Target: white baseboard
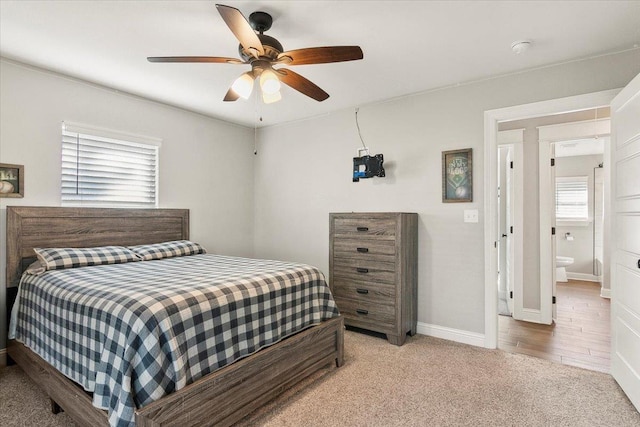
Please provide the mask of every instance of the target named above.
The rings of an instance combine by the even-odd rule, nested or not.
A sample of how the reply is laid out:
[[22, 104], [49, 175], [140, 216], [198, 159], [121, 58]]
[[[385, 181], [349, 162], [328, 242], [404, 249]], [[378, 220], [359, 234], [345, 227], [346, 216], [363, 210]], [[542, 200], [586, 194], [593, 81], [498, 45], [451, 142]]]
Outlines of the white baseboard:
[[6, 367], [7, 365], [7, 353], [6, 349], [0, 349], [0, 368]]
[[601, 297], [610, 299], [611, 297], [611, 289], [606, 288], [602, 287], [601, 286], [601, 290], [600, 295]]
[[417, 327], [417, 333], [425, 335], [448, 340], [480, 347], [485, 347], [485, 336], [484, 334], [450, 328], [426, 323], [418, 322]]
[[570, 279], [585, 281], [596, 282], [600, 283], [602, 280], [601, 276], [596, 276], [591, 274], [579, 273], [567, 272], [567, 278]]

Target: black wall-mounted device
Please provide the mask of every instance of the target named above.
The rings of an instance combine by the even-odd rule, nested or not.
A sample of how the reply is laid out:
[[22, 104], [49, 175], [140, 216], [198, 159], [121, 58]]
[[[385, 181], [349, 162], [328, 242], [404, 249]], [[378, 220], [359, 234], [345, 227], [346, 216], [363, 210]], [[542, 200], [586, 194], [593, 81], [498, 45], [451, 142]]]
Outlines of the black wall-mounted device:
[[360, 157], [353, 157], [353, 182], [359, 182], [360, 178], [370, 178], [375, 176], [380, 177], [385, 177], [385, 171], [383, 165], [384, 159], [383, 154], [378, 154], [374, 156], [365, 155]]

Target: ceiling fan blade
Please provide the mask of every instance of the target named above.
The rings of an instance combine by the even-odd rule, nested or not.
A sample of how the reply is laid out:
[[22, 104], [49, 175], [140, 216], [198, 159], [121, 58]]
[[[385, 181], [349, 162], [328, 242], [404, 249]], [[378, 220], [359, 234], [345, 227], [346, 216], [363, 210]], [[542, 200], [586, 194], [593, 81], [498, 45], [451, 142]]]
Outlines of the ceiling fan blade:
[[220, 63], [239, 64], [243, 64], [244, 62], [236, 58], [216, 57], [192, 56], [174, 56], [172, 57], [149, 57], [146, 59], [150, 62], [155, 62], [164, 63], [168, 62], [185, 63]]
[[227, 25], [239, 41], [243, 48], [250, 52], [255, 52], [255, 57], [264, 55], [264, 50], [259, 38], [243, 14], [237, 9], [232, 7], [219, 4], [216, 4], [216, 8]]
[[280, 81], [305, 95], [321, 102], [329, 98], [329, 94], [309, 80], [302, 76], [290, 70], [280, 68], [282, 69], [273, 70], [278, 74]]
[[228, 102], [232, 102], [237, 100], [240, 96], [231, 88], [229, 88], [223, 100], [223, 101]]
[[285, 63], [291, 65], [298, 65], [315, 64], [339, 62], [357, 60], [363, 59], [363, 54], [362, 49], [358, 46], [334, 46], [332, 47], [322, 47], [306, 48], [288, 51], [280, 53], [277, 58], [278, 62]]

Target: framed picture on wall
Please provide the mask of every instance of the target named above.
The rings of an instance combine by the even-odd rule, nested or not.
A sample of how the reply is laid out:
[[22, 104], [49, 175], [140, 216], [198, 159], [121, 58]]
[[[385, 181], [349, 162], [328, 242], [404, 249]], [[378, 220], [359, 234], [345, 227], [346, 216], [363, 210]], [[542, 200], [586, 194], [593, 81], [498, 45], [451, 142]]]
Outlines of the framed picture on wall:
[[13, 198], [20, 198], [24, 197], [24, 165], [17, 165], [0, 163], [0, 197]]
[[472, 177], [472, 148], [448, 151], [442, 152], [442, 203], [472, 202], [473, 198]]

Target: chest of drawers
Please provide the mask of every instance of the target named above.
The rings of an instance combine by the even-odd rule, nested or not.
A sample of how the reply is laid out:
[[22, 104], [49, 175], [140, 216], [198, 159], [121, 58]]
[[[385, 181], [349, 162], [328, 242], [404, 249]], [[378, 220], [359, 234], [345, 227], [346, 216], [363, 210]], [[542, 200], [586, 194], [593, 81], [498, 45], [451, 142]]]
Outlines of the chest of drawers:
[[407, 333], [414, 335], [416, 331], [417, 317], [417, 213], [330, 213], [330, 249], [329, 260], [331, 289], [337, 304], [345, 320], [345, 324], [386, 334], [388, 341], [397, 345], [403, 345]]

